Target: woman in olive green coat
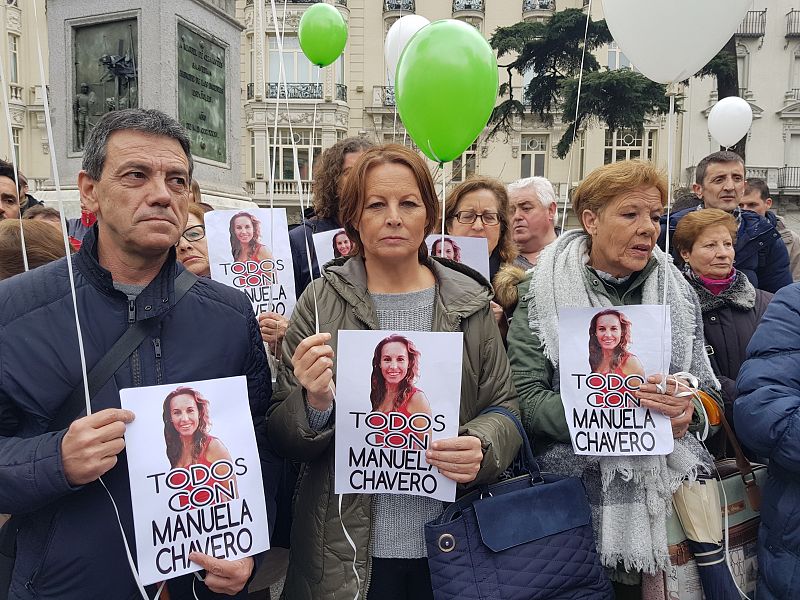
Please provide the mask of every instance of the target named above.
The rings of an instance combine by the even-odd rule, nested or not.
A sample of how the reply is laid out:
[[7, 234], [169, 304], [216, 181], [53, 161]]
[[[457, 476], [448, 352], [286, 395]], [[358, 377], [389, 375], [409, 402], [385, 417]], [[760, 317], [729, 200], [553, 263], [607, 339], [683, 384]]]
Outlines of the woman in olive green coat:
[[[384, 146], [367, 151], [354, 166], [344, 186], [340, 219], [355, 246], [350, 256], [329, 262], [321, 279], [315, 280], [298, 301], [284, 340], [282, 365], [276, 397], [278, 401], [268, 417], [269, 434], [278, 452], [304, 463], [296, 493], [289, 568], [284, 589], [286, 598], [293, 600], [323, 600], [337, 598], [432, 598], [424, 546], [424, 523], [443, 509], [440, 502], [420, 496], [352, 495], [334, 495], [334, 381], [337, 331], [345, 329], [412, 329], [444, 332], [463, 331], [463, 352], [459, 437], [435, 442], [426, 459], [442, 473], [463, 486], [494, 482], [515, 457], [521, 442], [512, 421], [499, 414], [479, 414], [490, 405], [503, 406], [516, 413], [518, 409], [507, 357], [490, 309], [491, 287], [477, 273], [454, 262], [428, 258], [425, 238], [433, 229], [439, 207], [430, 174], [419, 156], [400, 146]], [[315, 307], [318, 311], [320, 334], [315, 334]], [[355, 554], [344, 528], [355, 546]]]

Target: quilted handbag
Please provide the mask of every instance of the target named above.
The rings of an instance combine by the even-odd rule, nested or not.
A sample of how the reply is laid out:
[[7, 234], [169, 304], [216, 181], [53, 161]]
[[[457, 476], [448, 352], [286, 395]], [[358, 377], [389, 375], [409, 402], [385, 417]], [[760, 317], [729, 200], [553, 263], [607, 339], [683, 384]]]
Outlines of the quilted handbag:
[[442, 515], [425, 526], [425, 537], [435, 600], [503, 600], [612, 599], [613, 591], [595, 547], [590, 508], [582, 482], [579, 478], [542, 474], [534, 458], [529, 441], [517, 417], [507, 409], [492, 406], [481, 414], [499, 413], [514, 421], [524, 442], [518, 461], [522, 475], [479, 488], [449, 505]]

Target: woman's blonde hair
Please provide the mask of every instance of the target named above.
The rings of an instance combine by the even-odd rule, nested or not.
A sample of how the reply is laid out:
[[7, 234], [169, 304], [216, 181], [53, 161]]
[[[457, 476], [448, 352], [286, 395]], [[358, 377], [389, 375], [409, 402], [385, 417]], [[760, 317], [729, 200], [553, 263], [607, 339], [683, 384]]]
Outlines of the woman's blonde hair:
[[660, 193], [662, 206], [666, 206], [668, 199], [667, 179], [664, 173], [649, 161], [641, 160], [630, 160], [613, 163], [597, 168], [589, 174], [573, 192], [572, 207], [582, 226], [586, 230], [583, 220], [584, 211], [589, 210], [597, 216], [619, 195], [641, 187], [656, 187]]
[[50, 224], [45, 221], [37, 220], [29, 220], [7, 219], [0, 222], [0, 280], [8, 278], [21, 273], [25, 270], [23, 260], [20, 227], [23, 228], [29, 269], [35, 268], [56, 260], [65, 256], [65, 249], [62, 234]]

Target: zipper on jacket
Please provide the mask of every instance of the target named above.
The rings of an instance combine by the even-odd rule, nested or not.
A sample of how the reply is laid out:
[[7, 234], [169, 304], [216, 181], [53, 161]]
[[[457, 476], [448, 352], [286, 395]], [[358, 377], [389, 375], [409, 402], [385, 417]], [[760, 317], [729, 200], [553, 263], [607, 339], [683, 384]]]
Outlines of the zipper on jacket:
[[160, 386], [163, 382], [162, 371], [162, 366], [161, 362], [162, 356], [160, 336], [153, 339], [153, 343], [155, 354], [156, 376], [156, 384]]
[[[141, 368], [139, 351], [137, 347], [131, 355], [131, 365], [133, 384], [135, 388], [141, 386]], [[136, 321], [136, 307], [134, 299], [128, 298], [128, 324], [130, 328]]]
[[128, 298], [128, 322], [130, 326], [135, 322], [136, 318], [136, 311], [135, 300]]

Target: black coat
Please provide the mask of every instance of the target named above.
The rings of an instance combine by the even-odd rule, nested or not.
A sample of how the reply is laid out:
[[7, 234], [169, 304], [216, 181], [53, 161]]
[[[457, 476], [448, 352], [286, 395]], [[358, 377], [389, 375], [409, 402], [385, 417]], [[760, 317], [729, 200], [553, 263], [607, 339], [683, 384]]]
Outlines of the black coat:
[[[736, 381], [740, 368], [746, 357], [746, 348], [772, 297], [771, 293], [756, 289], [742, 273], [737, 271], [737, 278], [729, 288], [717, 296], [712, 294], [696, 280], [690, 277], [689, 281], [697, 293], [700, 301], [704, 325], [704, 335], [706, 342], [706, 349], [714, 372], [721, 384], [726, 416], [731, 424], [733, 423], [733, 405], [737, 397]], [[724, 451], [723, 444], [720, 440], [712, 450]]]

